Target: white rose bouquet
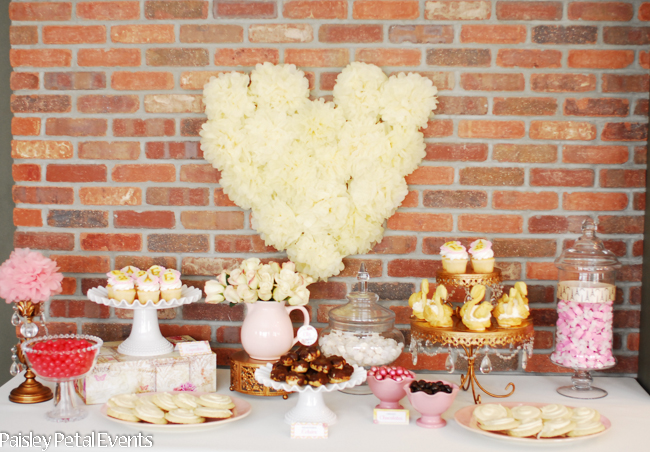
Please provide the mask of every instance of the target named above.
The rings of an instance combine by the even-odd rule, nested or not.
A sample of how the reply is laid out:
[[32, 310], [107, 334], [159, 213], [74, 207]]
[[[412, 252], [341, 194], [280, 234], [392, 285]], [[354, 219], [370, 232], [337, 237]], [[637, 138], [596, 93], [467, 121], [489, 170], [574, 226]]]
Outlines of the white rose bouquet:
[[231, 305], [239, 303], [253, 303], [259, 300], [268, 301], [272, 299], [279, 302], [286, 301], [291, 305], [299, 306], [308, 304], [310, 293], [306, 287], [315, 281], [310, 277], [296, 271], [296, 265], [290, 261], [281, 265], [273, 261], [269, 264], [262, 264], [258, 258], [250, 258], [243, 261], [240, 267], [229, 272], [223, 271], [213, 280], [207, 281], [205, 285], [206, 303], [216, 304], [227, 300]]

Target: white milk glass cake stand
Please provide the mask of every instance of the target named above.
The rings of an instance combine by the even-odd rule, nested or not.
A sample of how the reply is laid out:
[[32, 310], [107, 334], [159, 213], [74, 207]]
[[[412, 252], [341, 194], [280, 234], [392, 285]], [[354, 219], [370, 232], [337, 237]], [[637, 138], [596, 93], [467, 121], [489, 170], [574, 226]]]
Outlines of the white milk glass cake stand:
[[92, 301], [96, 303], [117, 308], [133, 310], [133, 325], [130, 335], [118, 348], [119, 353], [131, 356], [153, 356], [172, 353], [174, 346], [162, 336], [158, 321], [157, 310], [173, 308], [198, 301], [203, 296], [199, 289], [183, 285], [181, 289], [181, 298], [167, 301], [161, 298], [156, 304], [149, 300], [145, 305], [136, 300], [130, 305], [126, 300], [118, 301], [114, 299], [109, 299], [106, 287], [98, 287], [88, 290], [87, 296]]
[[354, 371], [350, 379], [345, 382], [314, 387], [309, 385], [303, 386], [294, 386], [284, 382], [273, 381], [270, 377], [270, 373], [272, 369], [272, 364], [268, 363], [265, 367], [258, 368], [255, 372], [255, 376], [256, 380], [265, 386], [270, 387], [276, 390], [282, 390], [286, 392], [298, 392], [299, 396], [297, 405], [285, 414], [285, 421], [287, 424], [300, 423], [324, 423], [329, 426], [337, 423], [337, 415], [330, 409], [326, 405], [323, 399], [323, 393], [350, 388], [359, 385], [366, 381], [367, 373], [364, 368], [353, 365]]

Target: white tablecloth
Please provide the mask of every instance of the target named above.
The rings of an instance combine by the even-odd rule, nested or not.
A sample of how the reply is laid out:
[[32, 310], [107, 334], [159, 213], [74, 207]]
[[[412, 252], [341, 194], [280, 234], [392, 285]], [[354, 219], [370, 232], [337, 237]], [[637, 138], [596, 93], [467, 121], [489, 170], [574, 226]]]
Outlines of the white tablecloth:
[[[247, 418], [206, 431], [168, 434], [142, 431], [146, 435], [153, 435], [153, 447], [147, 450], [210, 451], [314, 451], [338, 452], [405, 451], [496, 451], [525, 451], [523, 444], [482, 437], [465, 430], [455, 423], [453, 416], [455, 411], [472, 403], [471, 392], [461, 392], [452, 406], [443, 417], [449, 421], [445, 428], [433, 430], [424, 429], [414, 425], [419, 414], [412, 409], [406, 398], [401, 402], [412, 411], [410, 425], [377, 425], [372, 422], [373, 407], [379, 402], [373, 395], [359, 396], [334, 393], [325, 394], [325, 402], [338, 416], [338, 423], [330, 427], [328, 440], [299, 440], [290, 438], [290, 427], [284, 423], [284, 413], [295, 405], [297, 395], [290, 396], [288, 400], [248, 396], [228, 391], [229, 375], [228, 370], [218, 370], [218, 392], [232, 394], [252, 403], [252, 412]], [[516, 393], [506, 401], [554, 403], [595, 408], [612, 421], [612, 429], [602, 436], [568, 444], [535, 445], [536, 450], [546, 449], [594, 452], [598, 451], [639, 452], [650, 450], [650, 397], [633, 378], [595, 378], [594, 383], [610, 392], [606, 398], [589, 401], [579, 401], [561, 396], [555, 390], [557, 386], [569, 384], [569, 376], [515, 376], [507, 375], [481, 375], [480, 380], [487, 389], [499, 393], [510, 380], [516, 385]], [[100, 415], [100, 405], [88, 406], [89, 414], [86, 419], [74, 423], [58, 424], [47, 421], [43, 414], [52, 408], [52, 401], [33, 405], [22, 405], [9, 402], [8, 393], [24, 379], [16, 377], [0, 388], [0, 438], [15, 434], [53, 435], [57, 432], [85, 435], [102, 432], [135, 436], [140, 430], [119, 425]], [[457, 382], [460, 376], [445, 374], [421, 374], [426, 379], [446, 379]], [[54, 449], [52, 443], [47, 450], [71, 450], [65, 446]], [[498, 401], [484, 395], [484, 403]], [[23, 448], [18, 450], [38, 450]]]

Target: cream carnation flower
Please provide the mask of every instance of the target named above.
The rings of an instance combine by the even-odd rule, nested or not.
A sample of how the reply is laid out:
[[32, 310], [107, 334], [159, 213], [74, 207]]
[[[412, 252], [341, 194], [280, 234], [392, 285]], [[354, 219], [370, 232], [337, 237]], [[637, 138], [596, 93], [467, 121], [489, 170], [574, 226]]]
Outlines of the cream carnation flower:
[[295, 65], [290, 64], [284, 65], [275, 65], [268, 62], [262, 64], [257, 64], [255, 70], [251, 75], [250, 94], [259, 108], [267, 108], [291, 114], [300, 108], [303, 104], [307, 102], [309, 95], [309, 82], [304, 76], [303, 72], [296, 69]]
[[217, 77], [211, 77], [209, 82], [205, 85], [203, 94], [206, 107], [206, 115], [211, 119], [228, 118], [232, 120], [237, 119], [250, 114], [255, 110], [255, 105], [252, 98], [248, 95], [248, 87], [250, 80], [248, 75], [235, 72], [221, 74]]
[[429, 116], [436, 107], [437, 102], [436, 98], [437, 90], [429, 79], [413, 73], [406, 74], [400, 73], [396, 76], [391, 76], [386, 83], [382, 85], [379, 103], [382, 120], [392, 125], [397, 124], [407, 127], [412, 126], [426, 128]]
[[380, 112], [380, 99], [381, 95], [380, 91], [382, 84], [386, 82], [387, 77], [379, 67], [361, 62], [353, 62], [345, 68], [337, 78], [337, 82], [333, 90], [334, 101], [342, 111], [346, 119], [350, 120], [364, 117], [368, 117], [374, 120], [378, 119]]

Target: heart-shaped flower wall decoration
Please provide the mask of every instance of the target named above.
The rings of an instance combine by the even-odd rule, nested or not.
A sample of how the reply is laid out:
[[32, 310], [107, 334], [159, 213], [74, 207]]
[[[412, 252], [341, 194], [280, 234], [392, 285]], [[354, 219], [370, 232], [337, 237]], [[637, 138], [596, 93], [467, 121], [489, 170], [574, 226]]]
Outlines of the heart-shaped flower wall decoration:
[[204, 101], [208, 118], [201, 131], [204, 158], [221, 171], [220, 183], [231, 200], [243, 209], [252, 209], [253, 226], [269, 246], [286, 252], [299, 271], [316, 278], [326, 278], [338, 274], [344, 267], [342, 259], [348, 255], [367, 253], [383, 236], [385, 220], [392, 215], [409, 192], [404, 177], [416, 169], [425, 154], [425, 146], [420, 128], [425, 127], [431, 111], [436, 108], [436, 89], [428, 79], [412, 73], [388, 77], [377, 66], [353, 62], [339, 74], [333, 93], [335, 103], [309, 100], [308, 80], [292, 65], [277, 65], [260, 63], [250, 75], [232, 72], [211, 79], [204, 89]]

